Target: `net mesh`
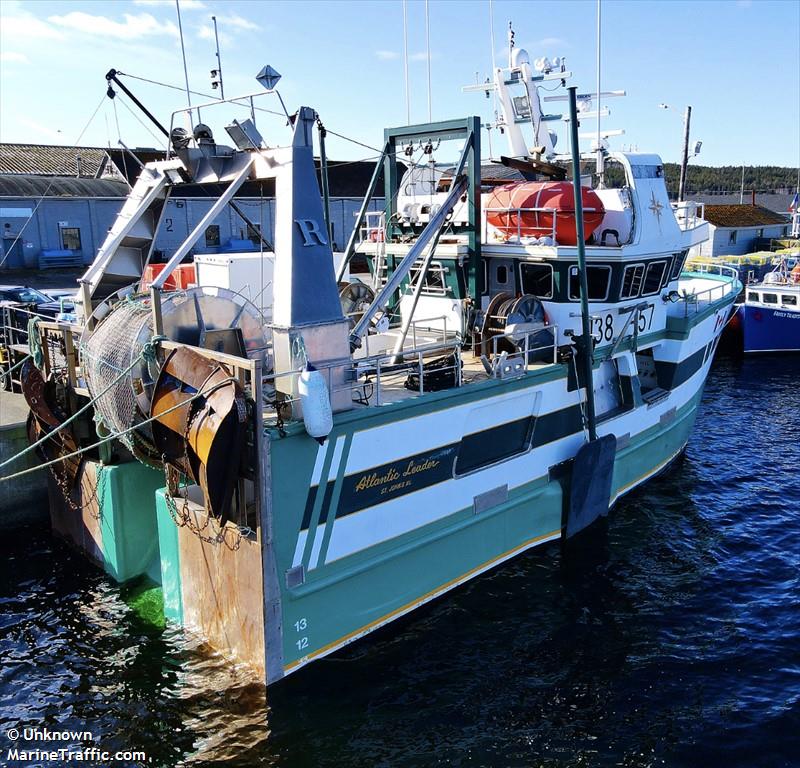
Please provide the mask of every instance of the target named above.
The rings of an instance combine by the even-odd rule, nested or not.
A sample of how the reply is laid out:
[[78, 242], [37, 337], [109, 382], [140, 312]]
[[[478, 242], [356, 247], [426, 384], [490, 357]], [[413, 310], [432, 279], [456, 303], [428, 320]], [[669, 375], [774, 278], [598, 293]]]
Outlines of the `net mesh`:
[[[96, 417], [112, 432], [118, 434], [128, 429], [144, 418], [137, 405], [134, 381], [141, 382], [143, 372], [147, 371], [147, 363], [143, 360], [126, 374], [121, 375], [141, 356], [143, 345], [150, 337], [151, 310], [146, 301], [121, 301], [97, 327], [81, 348], [83, 370], [89, 391], [93, 398], [97, 398], [94, 406]], [[137, 439], [133, 432], [119, 438], [131, 451]]]

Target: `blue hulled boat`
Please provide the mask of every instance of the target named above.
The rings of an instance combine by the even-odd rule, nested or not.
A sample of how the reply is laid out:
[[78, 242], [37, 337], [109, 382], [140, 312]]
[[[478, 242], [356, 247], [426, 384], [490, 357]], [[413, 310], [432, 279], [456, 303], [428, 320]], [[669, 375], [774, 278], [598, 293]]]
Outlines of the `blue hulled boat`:
[[800, 255], [783, 257], [777, 267], [765, 276], [764, 280], [747, 286], [745, 301], [739, 310], [744, 339], [744, 353], [800, 352]]

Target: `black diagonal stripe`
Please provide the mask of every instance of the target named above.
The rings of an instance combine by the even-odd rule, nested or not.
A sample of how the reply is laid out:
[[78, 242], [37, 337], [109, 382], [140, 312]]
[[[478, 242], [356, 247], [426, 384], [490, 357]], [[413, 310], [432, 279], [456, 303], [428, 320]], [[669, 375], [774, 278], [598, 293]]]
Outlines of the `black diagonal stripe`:
[[[444, 445], [345, 476], [336, 511], [337, 519], [383, 502], [409, 494], [454, 477], [454, 465], [456, 474], [464, 474], [512, 457], [527, 449], [528, 442], [534, 448], [582, 431], [583, 427], [580, 405], [574, 405], [541, 416], [534, 420], [532, 441], [528, 436], [531, 428], [531, 419], [525, 418], [490, 427], [464, 436], [460, 442]], [[326, 482], [319, 523], [324, 524], [328, 518], [335, 479]], [[309, 528], [318, 485], [309, 490], [302, 521], [302, 530]]]

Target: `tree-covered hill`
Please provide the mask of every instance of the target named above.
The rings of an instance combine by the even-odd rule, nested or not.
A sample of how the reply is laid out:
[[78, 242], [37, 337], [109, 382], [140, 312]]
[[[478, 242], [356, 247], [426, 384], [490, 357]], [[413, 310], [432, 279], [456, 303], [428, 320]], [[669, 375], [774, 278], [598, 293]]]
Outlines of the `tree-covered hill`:
[[[687, 174], [687, 194], [700, 194], [704, 193], [725, 194], [739, 193], [742, 185], [742, 166], [728, 166], [716, 167], [696, 165], [690, 161]], [[798, 181], [798, 172], [796, 168], [790, 168], [774, 166], [744, 166], [744, 189], [746, 194], [754, 190], [759, 194], [771, 193], [784, 194], [793, 194], [796, 189]], [[675, 163], [665, 163], [665, 171], [670, 197], [676, 197], [680, 178], [680, 166]]]

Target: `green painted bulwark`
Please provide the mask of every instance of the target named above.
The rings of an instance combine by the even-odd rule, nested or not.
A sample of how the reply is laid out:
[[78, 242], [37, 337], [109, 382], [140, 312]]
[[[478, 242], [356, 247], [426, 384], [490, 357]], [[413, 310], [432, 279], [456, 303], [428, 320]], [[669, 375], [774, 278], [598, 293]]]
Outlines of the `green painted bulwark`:
[[183, 607], [178, 530], [170, 514], [167, 504], [164, 487], [155, 491], [155, 501], [158, 542], [160, 554], [160, 570], [165, 619], [182, 627], [184, 616]]
[[153, 494], [164, 482], [163, 474], [137, 462], [97, 467], [98, 482], [97, 497], [101, 508], [99, 521], [104, 569], [118, 582], [124, 582], [139, 576], [153, 574], [153, 564], [158, 562], [159, 552], [156, 518], [153, 502]]

